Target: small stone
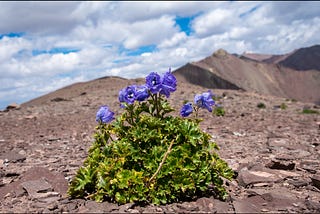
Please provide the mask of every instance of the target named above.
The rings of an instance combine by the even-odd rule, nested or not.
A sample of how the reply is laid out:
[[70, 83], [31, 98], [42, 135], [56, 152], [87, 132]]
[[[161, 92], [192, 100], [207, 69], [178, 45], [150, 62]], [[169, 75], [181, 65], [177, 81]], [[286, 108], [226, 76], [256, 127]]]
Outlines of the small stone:
[[0, 159], [3, 159], [5, 163], [6, 162], [24, 162], [22, 161], [26, 160], [26, 155], [23, 155], [18, 152], [20, 151], [11, 150], [13, 151], [9, 151], [4, 153], [0, 155]]
[[257, 183], [252, 185], [255, 187], [266, 187], [272, 185], [269, 183]]
[[119, 206], [119, 213], [123, 213], [127, 211], [127, 210], [132, 208], [134, 204], [135, 203], [129, 203]]
[[311, 200], [308, 200], [306, 199], [305, 203], [308, 209], [312, 211], [315, 211], [315, 213], [320, 213], [320, 202], [315, 201]]
[[261, 211], [262, 207], [260, 207], [259, 202], [263, 203], [263, 198], [262, 200], [260, 196], [254, 196], [252, 197], [240, 200], [237, 200], [233, 202], [234, 210], [235, 208], [235, 213], [258, 213]]
[[6, 108], [7, 111], [15, 109], [20, 109], [20, 105], [16, 103], [13, 103], [9, 104]]
[[319, 189], [320, 191], [320, 175], [313, 175], [315, 176], [311, 177], [312, 183], [312, 185]]
[[128, 209], [128, 212], [131, 213], [140, 213], [139, 210], [133, 209]]
[[[51, 203], [59, 200], [61, 198], [58, 195], [60, 194], [50, 192], [50, 193], [45, 195], [43, 194], [41, 195], [42, 197], [37, 198], [38, 201], [46, 203]], [[56, 195], [58, 196], [55, 196]]]
[[288, 183], [298, 188], [301, 187], [309, 185], [308, 184], [308, 182], [304, 180], [288, 180]]
[[275, 159], [280, 160], [288, 161], [291, 160], [295, 160], [295, 157], [291, 155], [285, 154], [280, 154], [276, 156]]
[[246, 167], [242, 169], [241, 169], [239, 173], [238, 180], [240, 185], [245, 187], [252, 184], [261, 183], [268, 183], [277, 182], [280, 178], [275, 174], [267, 172], [261, 171], [249, 171]]
[[295, 166], [295, 163], [291, 162], [287, 162], [281, 161], [273, 160], [267, 164], [266, 163], [266, 167], [271, 168], [269, 169], [274, 169], [289, 170], [293, 170]]

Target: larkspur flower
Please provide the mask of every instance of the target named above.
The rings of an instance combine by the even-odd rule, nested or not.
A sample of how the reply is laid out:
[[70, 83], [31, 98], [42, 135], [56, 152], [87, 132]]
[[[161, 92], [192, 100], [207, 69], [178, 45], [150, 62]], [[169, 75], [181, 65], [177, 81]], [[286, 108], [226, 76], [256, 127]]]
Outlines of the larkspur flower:
[[116, 119], [112, 116], [114, 116], [114, 112], [110, 111], [108, 107], [105, 105], [103, 106], [101, 106], [98, 111], [96, 115], [96, 121], [99, 122], [103, 123], [107, 123], [113, 120], [114, 119]]
[[182, 108], [181, 109], [180, 114], [182, 117], [186, 117], [190, 115], [193, 111], [193, 107], [191, 102], [187, 102], [189, 103], [184, 104]]
[[146, 84], [149, 89], [150, 90], [152, 94], [154, 94], [158, 93], [161, 89], [161, 84], [162, 86], [161, 80], [161, 76], [155, 72], [151, 72], [146, 78]]
[[136, 86], [135, 91], [135, 96], [137, 101], [142, 101], [146, 100], [149, 96], [149, 88], [145, 85], [139, 85], [141, 86]]
[[177, 82], [176, 77], [172, 74], [170, 70], [169, 71], [165, 73], [162, 79], [162, 81], [160, 93], [165, 95], [168, 98], [170, 96], [170, 92], [174, 92], [176, 90]]
[[124, 89], [123, 94], [123, 98], [124, 102], [125, 102], [129, 104], [133, 104], [136, 98], [136, 86], [134, 85], [130, 85], [132, 86], [128, 86]]
[[212, 98], [213, 95], [210, 90], [207, 92], [205, 92], [200, 95], [200, 94], [195, 95], [194, 102], [199, 108], [205, 108], [210, 112], [212, 112], [212, 107], [215, 103], [215, 102]]
[[118, 98], [121, 103], [124, 102], [125, 102], [125, 88], [124, 88], [119, 91], [119, 95]]

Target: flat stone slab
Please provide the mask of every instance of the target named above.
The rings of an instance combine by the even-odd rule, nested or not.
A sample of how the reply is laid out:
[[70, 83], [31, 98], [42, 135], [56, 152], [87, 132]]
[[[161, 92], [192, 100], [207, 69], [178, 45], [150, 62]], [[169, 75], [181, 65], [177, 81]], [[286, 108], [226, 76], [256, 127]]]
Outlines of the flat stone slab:
[[38, 182], [45, 187], [47, 184], [44, 183], [44, 181], [39, 181], [39, 179], [44, 179], [51, 186], [53, 191], [58, 193], [62, 196], [66, 196], [67, 194], [68, 187], [68, 183], [63, 175], [59, 173], [56, 173], [52, 172], [46, 168], [40, 167], [35, 167], [31, 169], [30, 169], [21, 176], [20, 179], [2, 187], [0, 187], [0, 199], [6, 195], [7, 193], [12, 192], [19, 191], [19, 189], [23, 189], [22, 183], [26, 182], [28, 182], [23, 185], [26, 185], [28, 189], [32, 192], [32, 188], [33, 182]]
[[0, 159], [5, 160], [7, 160], [9, 162], [21, 162], [25, 160], [26, 158], [26, 156], [19, 153], [19, 151], [13, 150], [11, 151], [9, 151], [0, 155]]
[[273, 212], [295, 212], [302, 211], [296, 209], [303, 209], [303, 202], [298, 200], [292, 193], [282, 189], [280, 190], [272, 190], [268, 192], [239, 200], [234, 201], [233, 204], [235, 209], [235, 213], [252, 213]]
[[41, 179], [28, 181], [21, 183], [21, 185], [27, 192], [32, 198], [38, 198], [38, 193], [44, 193], [49, 192], [53, 190], [51, 184], [47, 182], [44, 178], [39, 178]]
[[252, 171], [248, 170], [245, 166], [245, 168], [241, 169], [239, 173], [238, 180], [240, 185], [245, 187], [249, 185], [259, 183], [263, 183], [276, 182], [280, 180], [282, 178], [280, 178], [275, 174], [267, 172], [261, 171]]
[[285, 178], [289, 178], [300, 177], [300, 174], [291, 171], [283, 170], [270, 169], [263, 167], [259, 168], [255, 167], [250, 170], [246, 167], [243, 167], [239, 172], [238, 178], [237, 178], [240, 185], [244, 187], [246, 187], [249, 185], [253, 185], [259, 183], [272, 183], [279, 182]]

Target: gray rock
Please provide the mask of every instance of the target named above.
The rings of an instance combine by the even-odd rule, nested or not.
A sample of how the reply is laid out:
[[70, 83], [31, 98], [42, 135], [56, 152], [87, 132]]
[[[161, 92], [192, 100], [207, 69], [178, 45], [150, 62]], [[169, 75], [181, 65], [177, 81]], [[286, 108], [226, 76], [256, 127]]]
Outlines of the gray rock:
[[13, 182], [1, 188], [0, 189], [0, 199], [4, 197], [7, 193], [18, 191], [23, 187], [20, 184], [24, 182], [37, 180], [42, 178], [46, 180], [46, 182], [50, 184], [51, 185], [54, 192], [56, 192], [62, 196], [67, 196], [68, 183], [67, 182], [62, 174], [58, 173], [51, 172], [47, 169], [42, 167], [35, 167], [30, 169], [21, 176], [20, 179]]
[[86, 201], [84, 207], [84, 211], [88, 213], [105, 213], [105, 212], [109, 213], [113, 211], [119, 210], [119, 206], [117, 204], [106, 202], [99, 203], [99, 202], [92, 201], [90, 200], [91, 201]]
[[292, 185], [298, 188], [305, 186], [306, 186], [310, 183], [308, 181], [304, 180], [288, 180], [287, 182]]
[[260, 213], [260, 212], [262, 208], [261, 204], [265, 203], [264, 202], [264, 200], [259, 196], [252, 196], [254, 197], [246, 198], [241, 200], [237, 200], [233, 202], [235, 213]]
[[43, 193], [50, 192], [53, 190], [51, 185], [43, 178], [39, 178], [41, 179], [28, 181], [21, 183], [21, 185], [27, 192], [32, 198], [37, 198], [39, 197], [38, 193]]
[[245, 167], [240, 170], [237, 180], [238, 179], [240, 185], [244, 187], [246, 187], [249, 185], [259, 183], [263, 183], [276, 182], [282, 179], [277, 176], [278, 175], [269, 172], [261, 171], [253, 171], [247, 170], [249, 169]]
[[15, 150], [11, 150], [13, 151], [9, 151], [4, 153], [0, 155], [0, 159], [5, 160], [7, 160], [7, 162], [24, 162], [22, 161], [26, 160], [26, 155], [24, 155]]

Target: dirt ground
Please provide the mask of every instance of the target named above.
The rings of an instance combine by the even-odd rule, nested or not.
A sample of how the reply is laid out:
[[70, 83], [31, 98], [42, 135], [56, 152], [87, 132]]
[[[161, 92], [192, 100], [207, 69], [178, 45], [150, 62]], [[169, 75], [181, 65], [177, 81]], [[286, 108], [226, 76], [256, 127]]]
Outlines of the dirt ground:
[[[144, 83], [143, 79], [131, 80], [109, 77], [89, 82], [76, 84], [23, 104], [17, 108], [0, 112], [0, 212], [29, 213], [56, 212], [85, 213], [110, 212], [121, 213], [125, 212], [136, 213], [204, 213], [271, 213], [278, 212], [283, 213], [294, 212], [307, 213], [320, 213], [320, 114], [301, 114], [303, 108], [310, 108], [320, 112], [320, 107], [310, 103], [303, 103], [278, 97], [264, 96], [249, 92], [230, 90], [211, 90], [221, 98], [219, 102], [227, 112], [224, 117], [218, 117], [204, 111], [199, 115], [205, 119], [201, 124], [201, 128], [212, 136], [212, 138], [220, 147], [219, 155], [230, 164], [236, 175], [234, 180], [225, 183], [230, 195], [227, 201], [219, 201], [212, 196], [200, 198], [193, 201], [176, 203], [158, 206], [149, 205], [144, 207], [134, 204], [119, 205], [107, 202], [99, 203], [82, 199], [71, 199], [66, 193], [70, 181], [85, 159], [89, 148], [93, 140], [93, 135], [96, 124], [95, 115], [100, 105], [108, 105], [118, 116], [121, 112], [118, 101], [118, 91], [127, 85]], [[178, 114], [184, 100], [192, 101], [195, 94], [204, 92], [208, 89], [178, 81], [178, 88], [169, 99]], [[258, 103], [264, 103], [266, 108], [257, 108]]]

